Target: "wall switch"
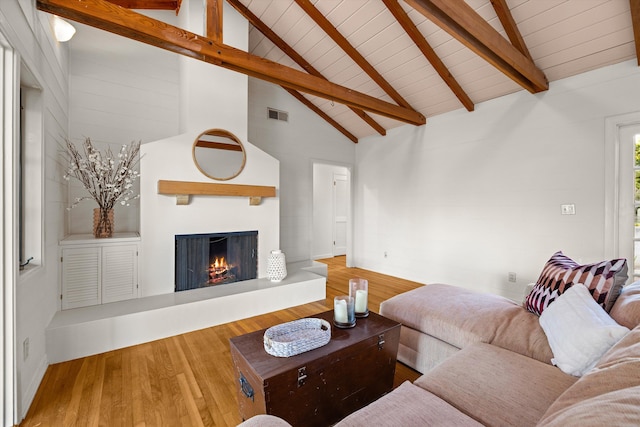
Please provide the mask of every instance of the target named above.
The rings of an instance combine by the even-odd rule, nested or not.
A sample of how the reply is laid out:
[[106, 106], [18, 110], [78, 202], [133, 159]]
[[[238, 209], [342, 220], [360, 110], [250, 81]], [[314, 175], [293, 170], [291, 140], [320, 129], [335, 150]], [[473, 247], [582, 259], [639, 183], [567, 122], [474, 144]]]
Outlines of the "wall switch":
[[514, 272], [509, 272], [508, 275], [508, 281], [512, 283], [516, 283], [516, 273]]
[[561, 211], [562, 215], [575, 215], [576, 213], [575, 208], [575, 204], [565, 204], [561, 205]]

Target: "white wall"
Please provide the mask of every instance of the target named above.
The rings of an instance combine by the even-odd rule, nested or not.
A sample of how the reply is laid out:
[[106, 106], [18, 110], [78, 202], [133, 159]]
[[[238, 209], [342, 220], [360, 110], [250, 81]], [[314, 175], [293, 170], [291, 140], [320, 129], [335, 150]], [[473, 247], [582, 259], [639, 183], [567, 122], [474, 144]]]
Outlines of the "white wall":
[[[247, 130], [248, 76], [180, 55], [180, 133], [198, 129], [202, 131], [216, 127], [229, 130], [237, 136], [242, 142], [247, 141]], [[248, 50], [248, 22], [225, 2], [223, 8], [223, 39], [224, 43], [244, 51]], [[197, 34], [204, 34], [204, 7], [207, 2], [191, 0], [183, 3], [180, 9], [179, 26]]]
[[[582, 262], [599, 261], [608, 255], [604, 253], [604, 124], [607, 116], [640, 110], [640, 69], [634, 60], [552, 83], [549, 91], [534, 95], [524, 91], [480, 104], [471, 113], [461, 110], [432, 118], [422, 127], [405, 126], [389, 131], [386, 137], [370, 137], [362, 140], [356, 149], [357, 157], [355, 241], [356, 264], [360, 267], [425, 283], [443, 282], [520, 298], [525, 284], [536, 280], [544, 263], [557, 249]], [[561, 216], [560, 204], [575, 203], [576, 216]], [[507, 283], [508, 272], [517, 272], [517, 285]]]
[[[355, 163], [355, 144], [345, 137], [334, 128], [278, 86], [252, 78], [249, 78], [249, 140], [257, 146], [273, 156], [280, 161], [280, 247], [286, 254], [288, 262], [312, 259], [313, 196], [312, 169], [313, 161], [322, 161], [348, 167]], [[267, 107], [289, 112], [289, 122], [284, 122], [267, 118]]]
[[[111, 149], [113, 153], [119, 152], [121, 146], [135, 140], [144, 143], [179, 134], [179, 70], [178, 55], [165, 50], [80, 24], [74, 23], [77, 33], [70, 42], [69, 77], [70, 138], [79, 148], [87, 136], [102, 150]], [[92, 200], [85, 200], [67, 213], [67, 234], [92, 233], [92, 211], [98, 205]], [[134, 201], [127, 207], [116, 204], [114, 215], [115, 232], [140, 231], [138, 199]], [[68, 181], [69, 188], [68, 205], [77, 197], [89, 195], [76, 179]], [[175, 13], [168, 11], [146, 11], [146, 15], [174, 24], [177, 20]], [[136, 182], [136, 191], [140, 186]]]
[[[50, 15], [35, 10], [35, 2], [23, 0], [3, 0], [0, 4], [0, 30], [20, 56], [41, 88], [44, 137], [43, 145], [42, 214], [43, 222], [42, 245], [42, 265], [19, 274], [14, 266], [17, 283], [3, 283], [3, 287], [15, 286], [15, 333], [17, 388], [16, 402], [18, 414], [14, 422], [18, 423], [30, 405], [48, 364], [45, 352], [45, 329], [57, 309], [58, 294], [58, 240], [64, 236], [64, 217], [65, 193], [58, 156], [58, 147], [68, 135], [68, 119], [67, 47], [55, 41], [51, 34]], [[29, 338], [29, 355], [25, 358], [23, 342]], [[13, 177], [5, 175], [3, 185], [10, 186]], [[3, 225], [9, 227], [17, 222], [13, 221]], [[17, 244], [14, 240], [14, 247], [17, 251]]]
[[[279, 198], [264, 198], [259, 206], [249, 206], [249, 197], [192, 196], [189, 205], [177, 205], [175, 196], [157, 194], [157, 180], [213, 182], [202, 174], [194, 165], [191, 154], [191, 148], [200, 131], [196, 130], [190, 133], [147, 144], [142, 147], [141, 206], [141, 247], [139, 259], [140, 285], [141, 297], [174, 292], [175, 234], [190, 234], [258, 230], [258, 277], [266, 277], [269, 251], [279, 246]], [[278, 161], [249, 143], [243, 143], [247, 154], [247, 161], [243, 172], [237, 177], [224, 183], [229, 184], [264, 185], [278, 187]]]
[[[176, 206], [175, 196], [157, 195], [157, 180], [216, 182], [200, 173], [192, 159], [192, 146], [199, 134], [207, 129], [220, 128], [228, 130], [240, 139], [246, 149], [246, 164], [241, 174], [225, 184], [263, 185], [279, 187], [278, 161], [247, 141], [247, 117], [248, 89], [246, 76], [188, 58], [180, 58], [180, 70], [181, 126], [187, 130], [183, 134], [144, 145], [142, 149], [141, 179], [141, 236], [140, 267], [141, 297], [174, 292], [175, 234], [205, 233], [258, 230], [258, 277], [265, 277], [269, 251], [279, 247], [279, 198], [265, 198], [259, 206], [250, 206], [248, 197], [193, 196], [189, 205]], [[225, 6], [225, 42], [246, 50], [248, 42], [248, 23], [235, 12]], [[194, 33], [202, 33], [203, 4], [191, 1], [188, 8], [181, 8], [180, 22]]]

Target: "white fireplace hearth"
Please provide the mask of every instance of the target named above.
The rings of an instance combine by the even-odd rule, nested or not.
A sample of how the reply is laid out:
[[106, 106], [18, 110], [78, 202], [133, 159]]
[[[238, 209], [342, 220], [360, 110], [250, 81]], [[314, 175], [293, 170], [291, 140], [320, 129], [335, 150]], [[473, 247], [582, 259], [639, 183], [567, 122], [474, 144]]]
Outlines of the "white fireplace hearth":
[[319, 300], [326, 299], [326, 265], [315, 261], [288, 264], [289, 275], [281, 283], [273, 283], [266, 278], [237, 282], [230, 286], [217, 286], [142, 298], [97, 306], [61, 311], [56, 314], [46, 331], [46, 341], [49, 363], [57, 363], [168, 337]]

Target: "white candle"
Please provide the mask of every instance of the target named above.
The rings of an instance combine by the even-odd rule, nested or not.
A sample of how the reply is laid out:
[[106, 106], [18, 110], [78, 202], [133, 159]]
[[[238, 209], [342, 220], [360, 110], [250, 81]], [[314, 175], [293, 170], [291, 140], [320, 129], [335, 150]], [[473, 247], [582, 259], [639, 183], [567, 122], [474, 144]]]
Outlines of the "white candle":
[[355, 312], [358, 313], [365, 313], [367, 310], [367, 306], [368, 292], [365, 290], [356, 290], [355, 301]]
[[348, 323], [347, 304], [346, 300], [334, 300], [334, 318], [336, 322], [341, 323]]

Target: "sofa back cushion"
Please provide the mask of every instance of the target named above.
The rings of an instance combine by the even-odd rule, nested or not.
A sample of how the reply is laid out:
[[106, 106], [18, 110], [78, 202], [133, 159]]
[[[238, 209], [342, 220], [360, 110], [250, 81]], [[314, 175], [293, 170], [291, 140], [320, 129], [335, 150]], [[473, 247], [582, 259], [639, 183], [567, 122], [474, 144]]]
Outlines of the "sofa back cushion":
[[633, 329], [640, 324], [640, 280], [624, 287], [610, 312], [610, 316], [619, 324], [625, 326], [630, 329]]
[[572, 386], [567, 389], [548, 409], [538, 425], [547, 427], [572, 425], [589, 426], [603, 426], [640, 425], [640, 325], [629, 333], [606, 353], [591, 371], [582, 377]]

